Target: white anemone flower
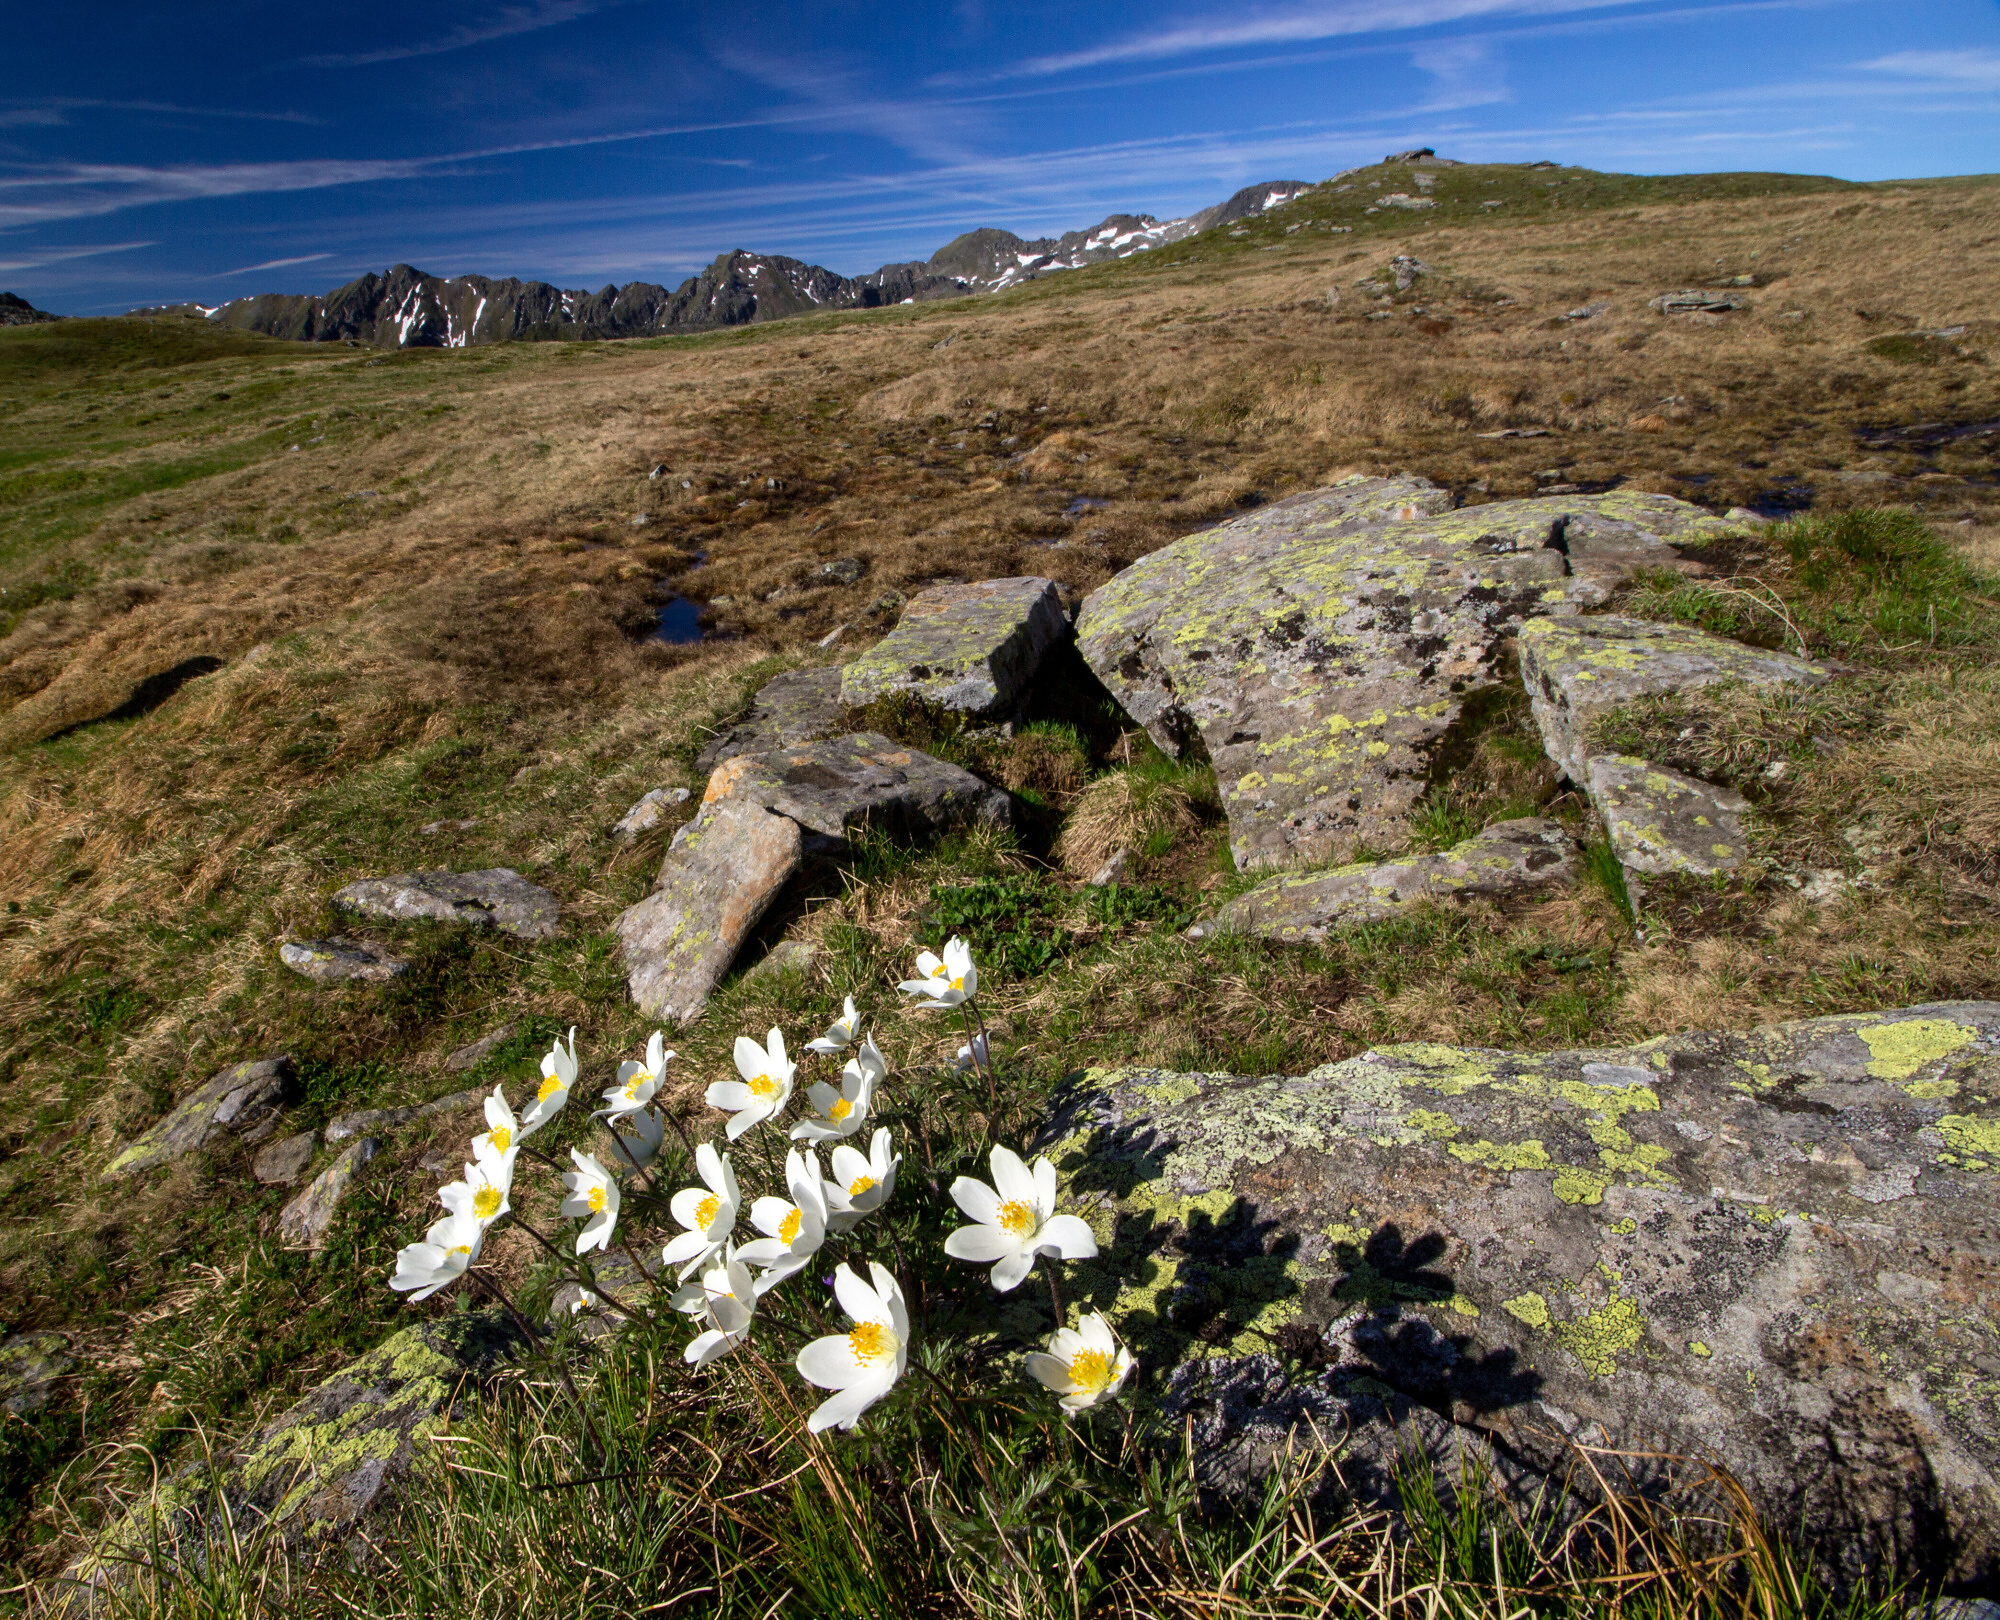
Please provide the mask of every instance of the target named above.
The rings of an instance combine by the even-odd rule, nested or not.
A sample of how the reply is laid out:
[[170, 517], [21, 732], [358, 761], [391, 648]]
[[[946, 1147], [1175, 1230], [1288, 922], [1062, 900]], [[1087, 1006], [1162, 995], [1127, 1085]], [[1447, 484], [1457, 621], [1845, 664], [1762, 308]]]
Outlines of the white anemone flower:
[[536, 1096], [520, 1116], [520, 1135], [524, 1139], [552, 1119], [566, 1104], [577, 1079], [578, 1065], [575, 1048], [575, 1027], [569, 1033], [567, 1050], [560, 1039], [552, 1043], [551, 1050], [541, 1058], [540, 1068], [542, 1077]]
[[949, 1009], [976, 995], [978, 978], [967, 941], [954, 936], [945, 946], [942, 958], [927, 951], [920, 953], [916, 963], [917, 977], [900, 983], [898, 987], [903, 993], [919, 998], [919, 1010]]
[[870, 1038], [864, 1042], [858, 1056], [845, 1064], [838, 1088], [822, 1081], [808, 1088], [808, 1097], [817, 1112], [816, 1117], [801, 1120], [791, 1128], [792, 1139], [819, 1142], [843, 1139], [857, 1133], [868, 1118], [876, 1088], [887, 1073], [887, 1065]]
[[671, 1300], [675, 1307], [703, 1318], [709, 1325], [686, 1346], [683, 1357], [691, 1366], [703, 1367], [747, 1342], [759, 1295], [748, 1268], [732, 1249], [717, 1257], [717, 1262], [701, 1276], [698, 1284], [678, 1290]]
[[869, 1154], [865, 1157], [854, 1147], [844, 1144], [834, 1147], [831, 1156], [832, 1178], [822, 1185], [830, 1231], [845, 1232], [882, 1207], [893, 1193], [901, 1155], [891, 1156], [891, 1130], [880, 1126], [874, 1133]]
[[830, 1026], [825, 1035], [808, 1043], [806, 1051], [825, 1055], [836, 1055], [854, 1042], [858, 1016], [852, 997], [845, 997], [842, 1018]]
[[750, 1222], [767, 1236], [742, 1246], [736, 1253], [744, 1262], [766, 1269], [756, 1284], [759, 1295], [804, 1268], [823, 1243], [827, 1228], [827, 1212], [819, 1163], [811, 1150], [793, 1150], [786, 1156], [786, 1181], [791, 1200], [768, 1196], [757, 1199], [750, 1210]]
[[627, 1060], [619, 1065], [615, 1083], [601, 1094], [606, 1106], [597, 1111], [598, 1116], [613, 1121], [639, 1111], [651, 1103], [663, 1083], [666, 1065], [676, 1057], [676, 1052], [664, 1048], [663, 1033], [656, 1030], [649, 1039], [644, 1061]]
[[981, 1069], [991, 1070], [989, 1034], [981, 1032], [970, 1043], [959, 1048], [955, 1064], [956, 1071], [961, 1074]]
[[425, 1300], [457, 1279], [477, 1260], [484, 1236], [484, 1227], [476, 1220], [451, 1213], [432, 1225], [423, 1242], [406, 1246], [398, 1252], [396, 1270], [389, 1286], [398, 1292], [409, 1292], [413, 1301]]
[[779, 1114], [791, 1097], [794, 1067], [787, 1054], [781, 1030], [771, 1027], [765, 1048], [746, 1036], [737, 1037], [733, 1056], [742, 1080], [713, 1082], [706, 1090], [706, 1100], [711, 1106], [732, 1114], [725, 1131], [732, 1143], [756, 1125]]
[[647, 1169], [656, 1160], [663, 1146], [664, 1127], [660, 1119], [647, 1108], [625, 1116], [622, 1122], [630, 1129], [625, 1131], [613, 1130], [614, 1144], [609, 1154], [618, 1171]]
[[663, 1249], [664, 1264], [681, 1267], [679, 1275], [684, 1279], [720, 1253], [733, 1231], [740, 1203], [739, 1187], [729, 1159], [705, 1142], [695, 1149], [696, 1166], [707, 1189], [683, 1188], [674, 1194], [668, 1205], [673, 1216], [686, 1230], [672, 1238]]
[[472, 1146], [476, 1158], [483, 1160], [500, 1158], [519, 1145], [531, 1132], [522, 1126], [504, 1097], [504, 1084], [497, 1084], [493, 1093], [484, 1100], [484, 1113], [489, 1129], [473, 1139]]
[[810, 1415], [807, 1427], [814, 1434], [831, 1427], [853, 1429], [867, 1409], [885, 1396], [902, 1375], [907, 1365], [909, 1329], [908, 1314], [902, 1292], [893, 1275], [878, 1262], [869, 1262], [871, 1281], [864, 1282], [844, 1263], [834, 1270], [835, 1297], [856, 1325], [846, 1334], [815, 1339], [800, 1351], [794, 1365], [809, 1383], [837, 1392]]
[[620, 1210], [620, 1190], [616, 1177], [592, 1155], [571, 1149], [576, 1170], [562, 1173], [562, 1182], [571, 1193], [560, 1206], [560, 1214], [567, 1218], [588, 1217], [577, 1238], [576, 1251], [579, 1257], [592, 1248], [607, 1249]]
[[477, 1221], [482, 1231], [510, 1211], [511, 1184], [518, 1150], [517, 1146], [502, 1154], [476, 1157], [475, 1163], [466, 1164], [464, 1178], [440, 1188], [439, 1199], [454, 1215]]
[[1060, 1397], [1060, 1405], [1071, 1415], [1116, 1397], [1135, 1365], [1128, 1349], [1120, 1343], [1101, 1312], [1088, 1312], [1081, 1317], [1076, 1329], [1060, 1328], [1049, 1339], [1046, 1353], [1030, 1353], [1025, 1360], [1028, 1374]]
[[1046, 1156], [1039, 1158], [1031, 1170], [1013, 1151], [996, 1144], [989, 1155], [994, 1186], [963, 1176], [955, 1179], [950, 1192], [960, 1209], [977, 1224], [954, 1231], [946, 1240], [945, 1252], [954, 1258], [979, 1263], [996, 1261], [991, 1276], [995, 1289], [1004, 1293], [1018, 1286], [1030, 1273], [1038, 1256], [1046, 1254], [1066, 1259], [1092, 1258], [1099, 1252], [1093, 1233], [1079, 1216], [1055, 1214], [1058, 1190], [1056, 1169]]

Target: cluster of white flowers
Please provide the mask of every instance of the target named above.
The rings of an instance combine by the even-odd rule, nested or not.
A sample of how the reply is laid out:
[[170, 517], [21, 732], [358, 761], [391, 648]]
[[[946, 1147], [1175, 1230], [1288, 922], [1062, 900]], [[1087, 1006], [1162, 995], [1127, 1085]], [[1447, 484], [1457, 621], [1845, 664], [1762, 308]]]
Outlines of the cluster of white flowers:
[[[901, 1161], [888, 1126], [873, 1129], [865, 1155], [854, 1143], [873, 1117], [889, 1067], [870, 1035], [857, 1040], [860, 1019], [850, 997], [839, 1020], [805, 1048], [811, 1056], [845, 1060], [837, 1082], [817, 1081], [804, 1092], [811, 1110], [789, 1125], [783, 1194], [758, 1197], [746, 1212], [758, 1238], [736, 1241], [744, 1201], [730, 1154], [707, 1141], [693, 1148], [699, 1185], [674, 1191], [666, 1206], [678, 1230], [659, 1252], [679, 1284], [668, 1302], [699, 1324], [684, 1358], [700, 1368], [749, 1344], [762, 1300], [773, 1288], [808, 1269], [829, 1238], [851, 1233], [891, 1201]], [[464, 1176], [439, 1190], [446, 1213], [419, 1242], [401, 1250], [390, 1286], [421, 1301], [454, 1281], [477, 1263], [488, 1230], [510, 1213], [515, 1162], [529, 1139], [564, 1107], [578, 1076], [574, 1029], [542, 1059], [542, 1083], [534, 1100], [517, 1118], [499, 1086], [484, 1104], [488, 1130], [474, 1139]], [[1088, 1223], [1057, 1211], [1057, 1172], [1046, 1156], [1031, 1164], [999, 1144], [989, 1153], [992, 1185], [960, 1175], [949, 1192], [972, 1224], [951, 1233], [943, 1247], [952, 1258], [990, 1265], [994, 1289], [1008, 1293], [1029, 1277], [1039, 1258], [1086, 1259], [1099, 1253]], [[839, 1262], [829, 1278], [836, 1300], [853, 1324], [847, 1332], [812, 1339], [793, 1361], [805, 1380], [832, 1393], [807, 1420], [811, 1432], [851, 1427], [904, 1376], [912, 1333], [908, 1305], [894, 1273], [871, 1259], [865, 1273]], [[576, 1256], [607, 1250], [619, 1225], [623, 1179], [649, 1175], [664, 1142], [665, 1124], [653, 1108], [673, 1053], [655, 1031], [642, 1061], [623, 1061], [594, 1116], [610, 1133], [609, 1161], [573, 1148], [560, 1214], [583, 1222], [575, 1241]], [[1044, 1352], [1028, 1356], [1026, 1369], [1074, 1414], [1118, 1394], [1134, 1363], [1101, 1314], [1090, 1311], [1071, 1329], [1060, 1321]], [[733, 1054], [739, 1078], [710, 1084], [705, 1101], [728, 1116], [723, 1135], [732, 1146], [761, 1124], [779, 1125], [793, 1098], [796, 1069], [779, 1028], [762, 1043], [739, 1036]], [[993, 1074], [987, 1034], [972, 1027], [979, 978], [965, 940], [952, 939], [940, 957], [925, 950], [901, 990], [926, 1010], [957, 1010], [965, 1017], [968, 1043], [959, 1053], [959, 1069]]]

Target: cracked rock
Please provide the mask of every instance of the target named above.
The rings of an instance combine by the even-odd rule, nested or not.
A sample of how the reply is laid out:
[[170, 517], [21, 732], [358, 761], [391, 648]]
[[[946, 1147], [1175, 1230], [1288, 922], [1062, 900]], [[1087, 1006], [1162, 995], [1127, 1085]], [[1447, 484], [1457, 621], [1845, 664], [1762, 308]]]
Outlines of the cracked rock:
[[941, 706], [986, 718], [1003, 718], [1016, 708], [1046, 653], [1067, 638], [1070, 628], [1056, 583], [1044, 577], [1023, 577], [931, 586], [910, 599], [891, 634], [841, 670], [841, 701], [858, 706], [890, 693], [909, 692]]
[[1741, 818], [1750, 806], [1741, 794], [1629, 756], [1601, 755], [1589, 759], [1584, 784], [1620, 863], [1630, 871], [1659, 875], [1682, 873], [1707, 876], [1734, 870], [1748, 853]]
[[335, 893], [332, 904], [341, 909], [398, 921], [433, 920], [498, 929], [521, 938], [535, 940], [553, 938], [559, 931], [560, 906], [555, 896], [508, 869], [490, 869], [460, 874], [442, 870], [430, 870], [357, 881]]
[[111, 1161], [104, 1174], [112, 1179], [161, 1165], [188, 1153], [217, 1146], [232, 1137], [255, 1141], [276, 1127], [280, 1112], [292, 1095], [296, 1071], [290, 1056], [279, 1055], [226, 1067], [178, 1103], [171, 1112], [148, 1129]]

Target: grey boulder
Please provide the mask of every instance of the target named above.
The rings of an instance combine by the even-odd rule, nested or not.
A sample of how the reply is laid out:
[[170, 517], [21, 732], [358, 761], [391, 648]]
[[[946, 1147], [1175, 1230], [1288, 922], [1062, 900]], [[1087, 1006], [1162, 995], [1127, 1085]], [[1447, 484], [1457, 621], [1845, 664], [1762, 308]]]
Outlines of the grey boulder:
[[1741, 794], [1632, 757], [1606, 754], [1589, 759], [1584, 783], [1616, 856], [1627, 870], [1648, 874], [1710, 876], [1735, 870], [1749, 853], [1742, 820], [1750, 805]]
[[449, 1053], [444, 1060], [444, 1068], [456, 1071], [464, 1071], [476, 1068], [513, 1035], [516, 1026], [510, 1022]]
[[281, 1238], [288, 1246], [318, 1251], [324, 1247], [328, 1228], [363, 1167], [381, 1150], [380, 1141], [366, 1136], [347, 1148], [296, 1198], [281, 1211], [278, 1224]]
[[1213, 921], [1201, 926], [1203, 933], [1246, 933], [1277, 941], [1318, 943], [1339, 927], [1388, 918], [1415, 901], [1438, 901], [1528, 893], [1576, 880], [1579, 869], [1574, 841], [1558, 824], [1538, 817], [1500, 822], [1443, 852], [1388, 862], [1354, 864], [1326, 872], [1284, 875], [1269, 880], [1224, 906]]
[[1447, 1418], [1464, 1445], [1556, 1479], [1569, 1441], [1716, 1459], [1741, 1479], [1762, 1514], [1851, 1577], [1865, 1569], [1948, 1585], [1989, 1581], [2000, 1561], [2000, 1266], [2000, 1003], [1944, 1003], [1719, 1033], [1670, 1035], [1627, 1048], [1530, 1054], [1422, 1044], [1377, 1049], [1298, 1077], [1244, 1078], [1135, 1069], [1090, 1071], [1061, 1090], [1042, 1141], [1102, 1252], [1065, 1276], [1071, 1301], [1108, 1312], [1203, 1445], [1199, 1464], [1217, 1486], [1246, 1489], [1269, 1461], [1272, 1432], [1243, 1413], [1288, 1409], [1367, 1456], [1400, 1402]]
[[1070, 634], [1056, 583], [1040, 576], [933, 585], [910, 599], [896, 627], [876, 646], [845, 666], [841, 673], [841, 699], [847, 705], [861, 705], [891, 693], [908, 692], [946, 708], [990, 718], [1004, 717], [1016, 707], [1046, 653]]
[[756, 695], [749, 714], [713, 737], [697, 757], [697, 768], [708, 773], [729, 759], [817, 740], [842, 730], [841, 671], [837, 668], [813, 668], [786, 672], [773, 678]]
[[340, 909], [397, 921], [433, 920], [483, 927], [489, 926], [527, 940], [553, 939], [559, 930], [560, 906], [555, 896], [508, 869], [490, 869], [465, 873], [429, 870], [356, 881], [335, 893], [332, 903]]
[[422, 1105], [367, 1109], [347, 1112], [330, 1120], [325, 1129], [325, 1141], [330, 1144], [375, 1131], [392, 1129], [412, 1120], [473, 1107], [481, 1103], [488, 1094], [481, 1089], [473, 1088], [445, 1095]]
[[315, 1130], [307, 1130], [270, 1143], [260, 1150], [253, 1162], [252, 1171], [257, 1182], [269, 1185], [291, 1185], [296, 1183], [311, 1163], [317, 1151], [320, 1134]]
[[104, 1173], [110, 1179], [148, 1169], [196, 1151], [214, 1147], [233, 1137], [254, 1141], [275, 1127], [280, 1112], [292, 1095], [296, 1069], [290, 1056], [279, 1055], [226, 1067], [178, 1103], [172, 1111], [141, 1134], [111, 1161]]
[[280, 960], [289, 968], [316, 983], [327, 984], [354, 981], [385, 983], [408, 972], [409, 964], [373, 942], [337, 937], [319, 940], [289, 940], [280, 945]]

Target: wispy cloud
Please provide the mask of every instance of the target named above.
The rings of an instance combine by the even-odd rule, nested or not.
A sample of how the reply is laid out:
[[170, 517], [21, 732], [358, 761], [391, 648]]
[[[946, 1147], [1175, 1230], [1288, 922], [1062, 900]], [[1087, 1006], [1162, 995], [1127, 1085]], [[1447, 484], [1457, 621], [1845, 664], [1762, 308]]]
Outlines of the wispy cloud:
[[1968, 87], [2000, 88], [2000, 51], [1971, 48], [1955, 50], [1904, 51], [1859, 64], [1863, 68], [1905, 77]]
[[51, 126], [62, 126], [66, 121], [59, 109], [51, 105], [10, 108], [0, 108], [0, 127]]
[[465, 24], [433, 39], [386, 46], [360, 52], [320, 54], [300, 59], [300, 65], [315, 67], [353, 67], [448, 53], [491, 42], [564, 25], [591, 14], [614, 0], [535, 0], [528, 4], [506, 5], [486, 21]]
[[156, 246], [152, 240], [45, 250], [26, 258], [0, 261], [0, 273], [12, 273], [37, 270], [49, 265], [103, 255], [130, 251]]
[[71, 163], [0, 173], [0, 228], [15, 228], [57, 220], [92, 217], [147, 204], [275, 192], [296, 192], [371, 181], [404, 179], [438, 171], [448, 160], [417, 159], [413, 160], [316, 160], [216, 165], [145, 166]]
[[1503, 102], [1511, 99], [1505, 80], [1504, 64], [1488, 40], [1474, 37], [1446, 40], [1422, 46], [1412, 52], [1411, 63], [1436, 81], [1436, 95], [1418, 111], [1435, 112]]
[[220, 273], [225, 278], [321, 261], [333, 256], [329, 251], [307, 255], [280, 258]]

